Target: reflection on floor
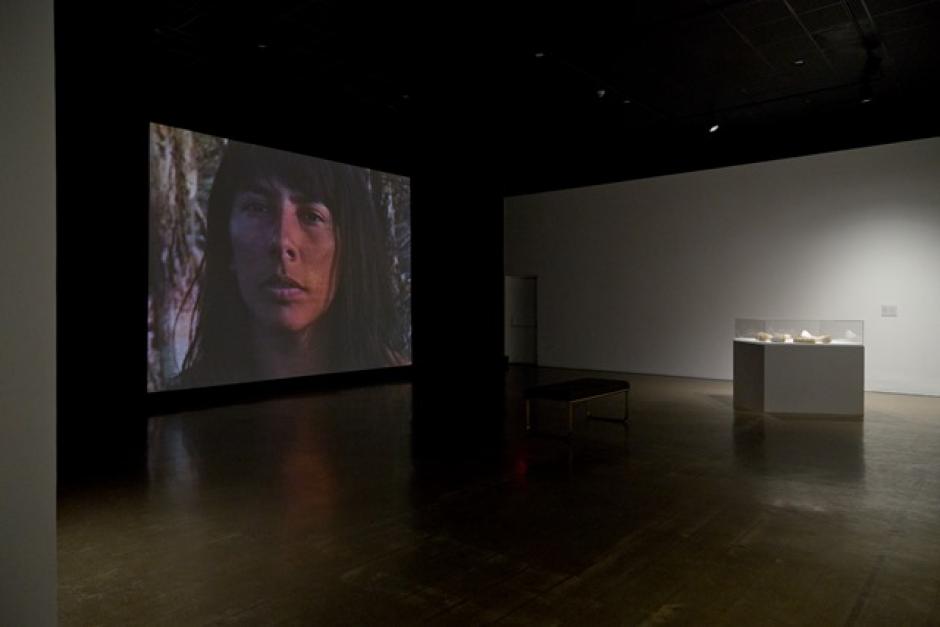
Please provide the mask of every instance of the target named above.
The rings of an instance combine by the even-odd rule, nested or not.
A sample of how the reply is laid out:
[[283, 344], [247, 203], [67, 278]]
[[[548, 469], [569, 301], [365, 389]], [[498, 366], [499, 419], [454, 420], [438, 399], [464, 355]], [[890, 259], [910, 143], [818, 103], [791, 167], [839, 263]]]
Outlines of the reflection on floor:
[[[505, 446], [496, 460], [419, 460], [411, 455], [411, 388], [408, 384], [374, 387], [151, 419], [147, 476], [61, 495], [59, 507], [60, 618], [63, 625], [189, 625], [220, 624], [369, 625], [373, 624], [648, 625], [665, 623], [740, 625], [940, 625], [940, 398], [867, 394], [865, 420], [787, 419], [733, 412], [728, 382], [631, 375], [630, 426], [578, 421], [573, 440], [523, 435], [523, 387], [597, 373], [555, 369], [514, 368], [507, 373]], [[549, 404], [534, 407], [544, 430], [566, 429], [566, 412]], [[619, 413], [618, 398], [592, 406], [592, 414]]]

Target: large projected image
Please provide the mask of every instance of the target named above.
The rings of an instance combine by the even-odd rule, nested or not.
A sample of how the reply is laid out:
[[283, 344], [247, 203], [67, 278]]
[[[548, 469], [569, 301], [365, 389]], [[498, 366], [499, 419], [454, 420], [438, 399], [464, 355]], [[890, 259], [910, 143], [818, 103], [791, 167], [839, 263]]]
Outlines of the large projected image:
[[148, 289], [148, 392], [200, 387], [408, 365], [411, 355], [410, 180], [402, 176], [151, 123], [150, 140], [149, 284]]

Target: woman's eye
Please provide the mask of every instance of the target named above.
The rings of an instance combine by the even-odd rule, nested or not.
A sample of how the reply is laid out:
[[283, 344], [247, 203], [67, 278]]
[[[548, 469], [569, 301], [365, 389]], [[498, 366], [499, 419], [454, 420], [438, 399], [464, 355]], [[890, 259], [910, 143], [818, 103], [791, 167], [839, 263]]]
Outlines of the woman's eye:
[[325, 218], [315, 209], [306, 208], [300, 210], [298, 214], [300, 221], [307, 225], [314, 225], [325, 222]]
[[236, 202], [236, 208], [238, 212], [248, 215], [255, 216], [259, 216], [266, 215], [269, 211], [268, 203], [264, 202], [263, 200], [247, 198]]

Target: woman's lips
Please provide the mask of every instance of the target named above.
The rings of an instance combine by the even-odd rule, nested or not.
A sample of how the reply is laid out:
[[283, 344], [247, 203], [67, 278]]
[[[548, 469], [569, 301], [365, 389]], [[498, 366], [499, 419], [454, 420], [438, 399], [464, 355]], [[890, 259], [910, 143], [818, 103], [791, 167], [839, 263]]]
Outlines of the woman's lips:
[[306, 297], [307, 290], [297, 282], [287, 277], [281, 277], [277, 276], [270, 279], [264, 282], [263, 288], [270, 296], [274, 300], [278, 302], [285, 303], [296, 302], [302, 300]]
[[281, 288], [269, 287], [268, 292], [275, 301], [283, 303], [288, 303], [297, 302], [304, 299], [306, 292], [302, 289], [294, 287], [283, 287]]

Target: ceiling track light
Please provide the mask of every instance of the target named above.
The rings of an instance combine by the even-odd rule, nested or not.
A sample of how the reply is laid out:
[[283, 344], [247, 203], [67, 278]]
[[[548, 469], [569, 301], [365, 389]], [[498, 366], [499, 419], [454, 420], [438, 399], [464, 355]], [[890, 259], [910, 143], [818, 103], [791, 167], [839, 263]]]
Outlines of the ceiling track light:
[[599, 99], [604, 98], [605, 94], [607, 93], [605, 89], [597, 89], [596, 94]]
[[720, 127], [720, 125], [716, 122], [709, 127], [708, 132], [710, 133], [714, 133], [718, 131]]

